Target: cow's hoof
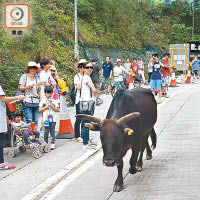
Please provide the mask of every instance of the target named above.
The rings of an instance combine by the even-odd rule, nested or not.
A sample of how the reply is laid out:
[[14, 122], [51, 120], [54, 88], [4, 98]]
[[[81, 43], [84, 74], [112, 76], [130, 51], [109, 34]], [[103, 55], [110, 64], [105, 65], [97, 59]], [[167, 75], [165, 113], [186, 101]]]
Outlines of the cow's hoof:
[[146, 160], [151, 160], [152, 159], [152, 155], [146, 155]]
[[142, 171], [142, 167], [141, 166], [137, 166], [137, 171], [140, 172]]
[[130, 174], [134, 174], [137, 173], [137, 169], [134, 167], [135, 168], [131, 167], [129, 169]]
[[114, 185], [113, 190], [113, 192], [119, 192], [123, 190], [123, 185]]

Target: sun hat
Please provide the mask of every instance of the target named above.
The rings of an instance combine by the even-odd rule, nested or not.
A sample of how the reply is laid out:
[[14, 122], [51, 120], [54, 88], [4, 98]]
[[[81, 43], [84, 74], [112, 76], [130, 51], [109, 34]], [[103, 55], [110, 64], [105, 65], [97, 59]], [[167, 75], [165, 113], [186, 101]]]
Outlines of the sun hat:
[[32, 61], [28, 62], [28, 67], [38, 67], [36, 62]]
[[79, 64], [83, 64], [81, 63], [87, 62], [85, 59], [80, 59], [78, 63]]

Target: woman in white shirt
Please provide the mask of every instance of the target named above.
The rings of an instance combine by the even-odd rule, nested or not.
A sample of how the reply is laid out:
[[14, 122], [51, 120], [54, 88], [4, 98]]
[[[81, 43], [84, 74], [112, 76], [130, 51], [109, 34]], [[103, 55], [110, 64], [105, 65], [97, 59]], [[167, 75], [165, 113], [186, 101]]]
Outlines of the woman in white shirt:
[[[94, 85], [90, 77], [91, 72], [92, 74], [93, 66], [91, 62], [86, 62], [84, 63], [83, 64], [84, 72], [83, 77], [81, 81], [80, 95], [79, 102], [88, 102], [90, 101], [94, 103], [95, 105], [95, 98], [97, 95], [97, 90]], [[85, 125], [85, 123], [90, 123], [90, 121], [88, 120], [83, 120], [82, 123], [82, 130], [81, 130], [83, 141], [83, 149], [86, 150], [92, 148], [96, 148], [96, 147], [89, 139], [89, 130]], [[94, 113], [94, 109], [92, 113], [89, 114], [93, 115]]]
[[39, 105], [40, 93], [40, 89], [39, 85], [40, 83], [40, 79], [35, 75], [39, 73], [39, 68], [37, 65], [34, 61], [30, 61], [28, 64], [28, 65], [24, 70], [26, 73], [22, 75], [19, 82], [20, 90], [25, 92], [25, 98], [22, 105], [23, 107], [23, 111], [26, 119], [26, 123], [28, 124], [32, 122], [34, 122], [37, 130], [38, 122]]
[[[81, 113], [78, 112], [78, 104], [80, 100], [80, 93], [81, 85], [81, 81], [83, 77], [84, 71], [83, 67], [83, 63], [87, 61], [85, 59], [81, 59], [78, 64], [78, 72], [74, 77], [74, 84], [77, 90], [75, 102], [76, 108], [76, 115]], [[80, 128], [81, 120], [80, 118], [76, 118], [75, 125], [74, 123], [75, 135], [75, 141], [79, 142], [83, 142], [82, 138], [80, 136]]]

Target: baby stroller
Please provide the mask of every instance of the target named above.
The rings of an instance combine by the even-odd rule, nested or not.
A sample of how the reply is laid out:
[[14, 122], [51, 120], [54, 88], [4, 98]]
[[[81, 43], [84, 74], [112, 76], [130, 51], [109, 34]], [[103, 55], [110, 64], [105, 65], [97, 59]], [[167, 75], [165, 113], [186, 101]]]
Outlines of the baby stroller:
[[[16, 150], [15, 150], [18, 146], [19, 152], [25, 152], [27, 149], [28, 148], [32, 150], [33, 152], [33, 157], [38, 159], [39, 158], [41, 157], [41, 151], [45, 152], [45, 153], [49, 152], [50, 148], [49, 147], [44, 140], [40, 139], [41, 138], [36, 139], [34, 134], [34, 123], [28, 124], [23, 123], [16, 125], [17, 124], [13, 122], [15, 116], [23, 116], [23, 113], [19, 111], [15, 110], [14, 112], [11, 112], [10, 119], [8, 122], [8, 128], [9, 126], [8, 133], [8, 137], [10, 141], [10, 143], [9, 147], [11, 147], [11, 150], [8, 151], [8, 154], [9, 158], [12, 158], [16, 156]], [[28, 145], [25, 145], [25, 142], [23, 133], [24, 129], [27, 129], [28, 133]]]
[[[8, 152], [8, 156], [11, 158], [15, 157], [16, 155], [15, 147], [18, 147], [20, 153], [27, 151], [27, 148], [31, 149], [33, 152], [33, 157], [37, 159], [41, 157], [41, 151], [43, 150], [44, 153], [48, 153], [50, 149], [48, 145], [43, 141], [35, 139], [33, 132], [34, 123], [29, 124], [25, 124], [21, 126], [15, 126], [14, 123], [11, 122], [11, 147], [12, 149]], [[29, 143], [28, 148], [26, 144], [25, 146], [25, 142], [23, 134], [22, 135], [23, 128], [27, 128], [29, 129], [28, 132], [29, 137], [28, 138]]]

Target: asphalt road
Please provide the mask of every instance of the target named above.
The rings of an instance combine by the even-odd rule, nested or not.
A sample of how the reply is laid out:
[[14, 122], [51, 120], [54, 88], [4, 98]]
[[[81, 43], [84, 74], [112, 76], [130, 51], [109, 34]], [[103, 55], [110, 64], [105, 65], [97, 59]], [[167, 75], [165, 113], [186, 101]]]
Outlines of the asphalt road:
[[[0, 171], [0, 200], [6, 199], [7, 200], [51, 199], [60, 200], [102, 200], [106, 199], [115, 200], [120, 200], [124, 199], [133, 200], [150, 200], [154, 199], [163, 200], [186, 200], [200, 199], [200, 171], [200, 160], [199, 156], [200, 150], [200, 105], [200, 88], [199, 83], [196, 84], [182, 85], [176, 88], [169, 88], [169, 93], [172, 97], [164, 100], [158, 107], [158, 120], [155, 127], [158, 137], [158, 144], [156, 149], [153, 153], [153, 160], [149, 161], [144, 161], [143, 171], [134, 175], [128, 173], [130, 153], [127, 154], [124, 160], [124, 190], [119, 193], [112, 193], [112, 189], [117, 173], [117, 168], [108, 168], [102, 165], [102, 152], [99, 145], [99, 151], [90, 151], [84, 152], [82, 149], [82, 144], [67, 140], [56, 140], [57, 149], [49, 153], [45, 154], [38, 160], [33, 159], [31, 152], [21, 153], [14, 159], [8, 161], [16, 164], [17, 168], [11, 171]], [[96, 108], [95, 115], [104, 118], [112, 97], [108, 95], [103, 95], [104, 104]], [[99, 134], [95, 132], [91, 134], [95, 141], [99, 143]], [[70, 115], [73, 123], [74, 119], [74, 110], [70, 107]], [[6, 148], [5, 155], [8, 151]]]

